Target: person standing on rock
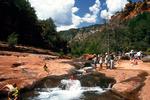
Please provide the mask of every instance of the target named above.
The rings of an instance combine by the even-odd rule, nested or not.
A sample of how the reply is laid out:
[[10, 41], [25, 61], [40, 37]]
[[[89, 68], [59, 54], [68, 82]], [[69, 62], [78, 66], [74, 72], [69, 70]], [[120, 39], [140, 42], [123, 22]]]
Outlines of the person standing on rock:
[[102, 67], [103, 61], [103, 59], [102, 54], [99, 59], [100, 69], [98, 70], [102, 69], [103, 65]]
[[112, 52], [110, 55], [110, 69], [114, 69], [114, 54]]
[[109, 56], [106, 52], [105, 54], [105, 60], [104, 58], [105, 62], [103, 63], [105, 63], [107, 70], [109, 67]]
[[44, 72], [45, 70], [48, 74], [49, 76], [49, 70], [46, 64], [43, 66]]
[[94, 58], [92, 59], [93, 61], [94, 66], [93, 67], [95, 70], [97, 67], [97, 56], [98, 55], [94, 54]]
[[119, 64], [121, 59], [122, 53], [120, 52], [118, 52], [117, 63], [118, 64]]
[[130, 53], [130, 61], [133, 60], [134, 56], [134, 50], [131, 50]]
[[137, 52], [138, 61], [139, 60], [141, 60], [142, 56], [142, 51], [141, 51]]

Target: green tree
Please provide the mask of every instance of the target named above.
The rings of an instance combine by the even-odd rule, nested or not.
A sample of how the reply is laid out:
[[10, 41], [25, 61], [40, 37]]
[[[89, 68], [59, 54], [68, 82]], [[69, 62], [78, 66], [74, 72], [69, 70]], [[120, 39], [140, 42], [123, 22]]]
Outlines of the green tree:
[[39, 23], [41, 27], [42, 31], [41, 34], [45, 42], [48, 43], [48, 47], [52, 49], [52, 50], [64, 52], [65, 53], [67, 49], [67, 44], [66, 40], [65, 40], [60, 36], [61, 35], [56, 32], [56, 27], [52, 19], [50, 18], [46, 20], [43, 20], [39, 21]]
[[23, 44], [30, 45], [34, 45], [39, 46], [39, 44], [45, 44], [42, 42], [42, 38], [40, 34], [40, 26], [39, 28], [37, 17], [35, 13], [35, 10], [31, 7], [30, 3], [26, 0], [1, 0], [0, 3], [0, 23], [0, 39], [6, 41], [8, 36], [12, 33], [15, 32], [17, 34], [19, 34], [18, 38], [18, 42]]

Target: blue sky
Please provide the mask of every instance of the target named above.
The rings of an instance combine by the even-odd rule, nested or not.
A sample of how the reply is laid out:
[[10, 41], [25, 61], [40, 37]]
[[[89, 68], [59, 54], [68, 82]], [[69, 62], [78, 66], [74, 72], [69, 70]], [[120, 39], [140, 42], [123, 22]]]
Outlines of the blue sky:
[[89, 7], [93, 5], [94, 5], [95, 1], [96, 0], [76, 0], [75, 5], [76, 7], [80, 8], [80, 9], [77, 14], [81, 16], [81, 17], [84, 16], [85, 13], [89, 11]]
[[[71, 28], [78, 28], [95, 24], [99, 24], [102, 23], [103, 18], [108, 20], [112, 17], [111, 16], [115, 14], [115, 12], [122, 11], [125, 6], [128, 2], [127, 0], [29, 0], [29, 1], [36, 11], [36, 13], [39, 19], [46, 19], [50, 17], [53, 19], [57, 27], [58, 32], [59, 31], [63, 30], [67, 30]], [[133, 0], [134, 2], [138, 0]], [[106, 9], [107, 7], [107, 11]]]
[[[86, 12], [89, 12], [89, 7], [93, 5], [94, 5], [95, 1], [96, 0], [76, 0], [75, 5], [77, 7], [81, 9], [76, 13], [79, 17], [80, 16], [83, 17]], [[99, 0], [101, 3], [101, 10], [106, 9], [107, 5], [106, 6], [106, 1], [104, 0]], [[95, 24], [99, 24], [103, 23], [103, 19], [101, 17], [100, 19], [100, 14], [96, 16], [98, 16], [96, 23], [93, 23]], [[92, 25], [94, 24], [92, 23], [81, 23], [79, 27], [90, 26], [88, 25]]]

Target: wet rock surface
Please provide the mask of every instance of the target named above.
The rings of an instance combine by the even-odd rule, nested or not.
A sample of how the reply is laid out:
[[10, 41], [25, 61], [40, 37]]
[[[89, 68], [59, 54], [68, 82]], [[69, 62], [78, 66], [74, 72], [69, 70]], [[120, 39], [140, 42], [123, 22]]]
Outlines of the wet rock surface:
[[[68, 80], [70, 75], [63, 75], [61, 76], [51, 76], [42, 80], [37, 86], [34, 91], [23, 94], [22, 97], [27, 97], [24, 99], [29, 100], [33, 100], [28, 98], [29, 97], [38, 97], [39, 94], [37, 93], [38, 91], [42, 92], [43, 91], [48, 91], [44, 89], [52, 88], [60, 86], [60, 81], [63, 79]], [[95, 73], [93, 73], [81, 76], [79, 77], [78, 75], [77, 79], [80, 80], [82, 88], [84, 87], [85, 89], [85, 87], [90, 89], [90, 87], [102, 86], [106, 85], [107, 88], [108, 83], [114, 82], [115, 80], [111, 78], [106, 77], [104, 74], [101, 74], [97, 72]], [[80, 98], [74, 100], [124, 100], [125, 98], [111, 91], [107, 91], [103, 93], [100, 93], [100, 94], [93, 91], [90, 92], [86, 91], [88, 92], [84, 92]], [[102, 83], [99, 83], [100, 80]], [[58, 91], [57, 92], [55, 95], [57, 95]], [[103, 84], [104, 81], [105, 84]], [[73, 95], [73, 94], [74, 93], [70, 94]], [[88, 83], [91, 82], [93, 83]], [[103, 88], [105, 88], [104, 86]], [[77, 91], [79, 91], [78, 89]], [[74, 92], [73, 90], [72, 92]], [[64, 100], [63, 98], [62, 100]], [[64, 94], [65, 96], [65, 93]]]
[[133, 65], [129, 62], [131, 61], [125, 60], [127, 61], [122, 61], [118, 64], [120, 65], [116, 65], [117, 69], [113, 70], [101, 70], [100, 72], [105, 74], [107, 77], [111, 77], [115, 79], [116, 80], [116, 84], [113, 85], [112, 90], [113, 91], [116, 93], [121, 95], [125, 97], [130, 100], [149, 100], [149, 97], [148, 90], [150, 90], [150, 88], [149, 84], [150, 80], [148, 80], [148, 79], [150, 72], [150, 63], [145, 63], [139, 60], [138, 63], [138, 65]]
[[[5, 94], [6, 92], [6, 90], [2, 88], [7, 84], [12, 84], [16, 83], [18, 88], [21, 90], [31, 89], [40, 81], [44, 78], [52, 75], [56, 75], [57, 76], [67, 74], [70, 69], [74, 67], [73, 66], [66, 62], [71, 62], [71, 60], [67, 59], [57, 59], [57, 56], [49, 55], [34, 54], [26, 53], [10, 52], [3, 52], [1, 56], [0, 54], [0, 94]], [[44, 71], [43, 67], [46, 63], [47, 66], [49, 71], [49, 73], [48, 73], [45, 71]], [[48, 57], [49, 59], [46, 58]], [[6, 53], [6, 55], [4, 54]]]
[[[111, 69], [106, 69], [105, 65], [103, 65], [103, 69], [96, 68], [98, 69], [96, 70], [103, 74], [107, 77], [114, 78], [116, 81], [112, 88], [113, 93], [115, 93], [120, 96], [130, 100], [149, 100], [149, 96], [148, 92], [150, 89], [149, 83], [150, 83], [149, 77], [150, 73], [150, 63], [147, 62], [147, 63], [140, 60], [137, 60], [137, 65], [133, 65], [129, 60], [121, 60], [120, 62], [115, 64], [116, 69], [110, 70]], [[79, 67], [81, 67], [84, 66], [86, 62], [84, 63], [80, 61], [83, 65]], [[98, 66], [99, 68], [99, 65]]]
[[79, 78], [80, 81], [82, 86], [89, 86], [87, 87], [96, 86], [100, 86], [102, 88], [108, 88], [110, 84], [110, 86], [111, 86], [117, 82], [112, 78], [104, 76], [106, 75], [104, 74], [102, 74], [98, 72], [94, 72], [86, 75], [84, 75], [80, 77]]
[[[45, 78], [47, 78], [50, 76], [54, 76], [53, 81], [48, 80], [48, 82], [57, 84], [58, 82], [59, 81], [55, 80], [56, 76], [59, 76], [67, 74], [72, 69], [74, 69], [73, 65], [77, 65], [78, 67], [77, 69], [81, 67], [85, 67], [84, 64], [89, 63], [89, 61], [85, 62], [86, 61], [77, 60], [61, 59], [60, 60], [58, 56], [50, 55], [24, 53], [10, 52], [1, 52], [0, 55], [0, 88], [7, 84], [17, 83], [17, 86], [22, 90], [27, 89], [31, 89], [38, 83]], [[113, 99], [116, 100], [125, 100], [122, 98], [126, 98], [130, 100], [149, 100], [150, 96], [149, 94], [150, 86], [150, 63], [146, 63], [139, 60], [137, 65], [131, 65], [130, 61], [128, 60], [123, 60], [118, 63], [120, 64], [115, 65], [116, 69], [110, 70], [105, 68], [105, 65], [102, 70], [97, 70], [98, 72], [88, 75], [84, 75], [81, 77], [79, 77], [81, 81], [81, 84], [87, 86], [92, 86], [96, 85], [106, 87], [108, 87], [109, 82], [110, 83], [114, 84], [112, 87], [111, 95], [119, 97], [119, 99]], [[43, 67], [46, 63], [47, 66], [49, 71], [49, 75], [48, 73], [44, 71]], [[1, 88], [0, 93], [1, 94], [6, 93], [6, 91], [2, 89]], [[53, 87], [54, 84], [49, 84]], [[102, 100], [105, 100], [104, 96]], [[91, 95], [89, 98], [92, 97]], [[104, 84], [102, 85], [99, 84]]]

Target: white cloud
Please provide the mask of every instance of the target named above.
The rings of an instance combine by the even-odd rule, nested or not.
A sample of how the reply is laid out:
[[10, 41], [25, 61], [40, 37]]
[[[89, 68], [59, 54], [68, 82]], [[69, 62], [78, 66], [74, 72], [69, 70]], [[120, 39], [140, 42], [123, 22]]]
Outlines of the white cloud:
[[84, 14], [86, 15], [82, 18], [83, 22], [91, 23], [95, 23], [96, 21], [97, 15], [92, 15], [88, 13], [86, 14]]
[[98, 14], [100, 10], [100, 1], [98, 0], [96, 0], [94, 5], [90, 7], [89, 8], [90, 13], [86, 13], [83, 18], [82, 17], [83, 22], [91, 23], [95, 23], [97, 19]]
[[107, 13], [107, 10], [102, 10], [101, 12], [101, 16], [100, 14], [101, 18], [106, 19], [110, 19], [110, 15], [108, 11]]
[[32, 6], [35, 8], [36, 12], [37, 15], [39, 19], [46, 19], [50, 17], [55, 21], [55, 23], [57, 26], [62, 25], [68, 25], [72, 24], [72, 8], [73, 8], [75, 4], [75, 0], [43, 0], [45, 1], [41, 0], [29, 0]]
[[106, 16], [107, 14], [109, 17], [110, 20], [110, 17], [116, 13], [116, 12], [121, 11], [123, 10], [125, 6], [128, 2], [127, 0], [106, 0], [106, 4], [108, 9], [108, 12], [106, 9], [101, 11], [101, 15], [99, 15], [103, 18], [107, 19]]
[[68, 25], [65, 25], [57, 27], [57, 31], [59, 31], [68, 30], [72, 28], [78, 28], [74, 25], [70, 25], [66, 26]]
[[79, 8], [75, 7], [72, 8], [72, 25], [63, 25], [59, 27], [57, 27], [58, 32], [59, 31], [63, 30], [67, 30], [71, 28], [78, 28], [78, 26], [82, 23], [86, 22], [87, 23], [95, 23], [97, 19], [100, 9], [100, 1], [98, 0], [96, 0], [94, 5], [90, 7], [89, 8], [90, 13], [87, 13], [83, 16], [85, 17], [81, 17], [74, 14], [77, 12], [78, 12]]
[[97, 14], [100, 10], [100, 1], [98, 0], [96, 0], [94, 5], [89, 8], [89, 9], [93, 14]]
[[58, 27], [57, 26], [57, 31], [67, 30], [73, 28], [78, 28], [78, 27], [82, 21], [82, 19], [78, 16], [73, 13], [76, 13], [78, 10], [75, 8], [76, 9], [72, 8], [72, 24], [70, 25], [62, 25]]
[[108, 9], [108, 11], [112, 13], [113, 14], [115, 14], [115, 12], [123, 10], [125, 6], [128, 2], [127, 0], [107, 0], [106, 2]]
[[78, 12], [79, 8], [75, 7], [72, 8], [72, 13], [74, 13]]
[[59, 31], [62, 30], [66, 30], [72, 28], [78, 28], [81, 23], [95, 23], [97, 19], [98, 14], [100, 10], [100, 2], [99, 0], [95, 0], [95, 4], [93, 6], [89, 7], [89, 12], [91, 13], [86, 13], [84, 17], [77, 16], [76, 14], [79, 10], [79, 8], [75, 7], [75, 0], [29, 0], [29, 3], [30, 1], [32, 8], [33, 6], [39, 19], [46, 19], [50, 17], [53, 19], [57, 27], [58, 32]]

